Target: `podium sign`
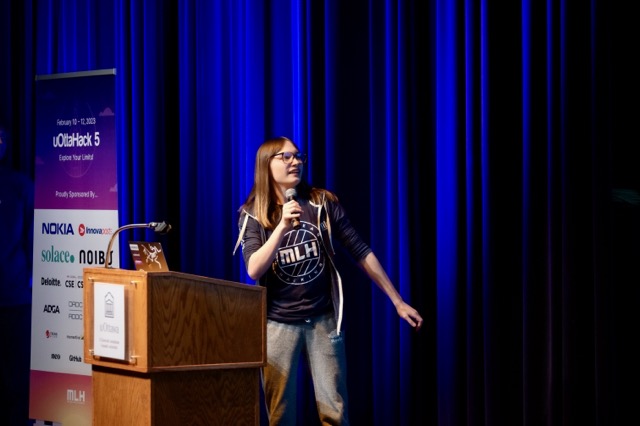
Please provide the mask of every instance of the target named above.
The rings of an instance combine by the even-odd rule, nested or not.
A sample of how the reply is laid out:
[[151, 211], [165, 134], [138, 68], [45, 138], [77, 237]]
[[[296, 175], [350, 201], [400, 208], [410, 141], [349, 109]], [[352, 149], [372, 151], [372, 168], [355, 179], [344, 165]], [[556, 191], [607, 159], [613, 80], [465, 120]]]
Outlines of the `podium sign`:
[[124, 297], [125, 291], [125, 286], [116, 284], [94, 283], [94, 333], [93, 352], [94, 356], [98, 356], [121, 360], [125, 360], [125, 342], [126, 338], [125, 315], [124, 315], [126, 303]]
[[[84, 360], [92, 366], [94, 402], [93, 425], [106, 425], [245, 424], [258, 425], [260, 421], [259, 398], [259, 369], [266, 364], [266, 288], [177, 272], [152, 272], [102, 268], [84, 268]], [[123, 331], [114, 323], [117, 309], [122, 309]], [[115, 338], [109, 343], [108, 327]], [[115, 318], [105, 318], [108, 313]]]

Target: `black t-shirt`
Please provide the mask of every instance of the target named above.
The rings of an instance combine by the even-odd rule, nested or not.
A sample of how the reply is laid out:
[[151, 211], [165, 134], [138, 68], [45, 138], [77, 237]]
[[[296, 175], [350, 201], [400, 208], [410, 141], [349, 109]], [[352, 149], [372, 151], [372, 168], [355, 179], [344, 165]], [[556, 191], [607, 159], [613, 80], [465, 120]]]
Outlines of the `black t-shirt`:
[[330, 286], [329, 260], [322, 243], [319, 230], [316, 225], [315, 210], [308, 202], [302, 202], [303, 213], [300, 218], [301, 225], [299, 229], [288, 232], [283, 239], [267, 277], [267, 318], [282, 322], [295, 322], [326, 313], [332, 309]]

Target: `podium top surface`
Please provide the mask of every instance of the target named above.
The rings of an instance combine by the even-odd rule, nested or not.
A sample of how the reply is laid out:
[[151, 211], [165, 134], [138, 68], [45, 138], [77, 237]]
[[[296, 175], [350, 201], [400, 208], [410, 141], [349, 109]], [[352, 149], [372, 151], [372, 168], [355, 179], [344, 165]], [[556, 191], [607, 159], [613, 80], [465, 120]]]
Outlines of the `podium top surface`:
[[[266, 362], [266, 291], [264, 287], [174, 271], [156, 272], [110, 268], [85, 268], [83, 293], [85, 362], [96, 365], [142, 372], [188, 369], [239, 368], [261, 366]], [[126, 342], [126, 360], [105, 359], [94, 355], [96, 328], [104, 319], [94, 319], [94, 313], [103, 301], [94, 300], [95, 283], [124, 287], [125, 323], [122, 339]]]

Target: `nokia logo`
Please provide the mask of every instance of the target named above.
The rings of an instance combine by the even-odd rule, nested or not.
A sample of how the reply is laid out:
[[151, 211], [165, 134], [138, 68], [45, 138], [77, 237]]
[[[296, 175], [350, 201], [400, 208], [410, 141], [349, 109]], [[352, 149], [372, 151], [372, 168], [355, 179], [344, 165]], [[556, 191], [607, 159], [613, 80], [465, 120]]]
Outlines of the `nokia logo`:
[[74, 231], [72, 225], [69, 223], [56, 223], [52, 222], [50, 223], [42, 223], [42, 234], [51, 235], [74, 235]]

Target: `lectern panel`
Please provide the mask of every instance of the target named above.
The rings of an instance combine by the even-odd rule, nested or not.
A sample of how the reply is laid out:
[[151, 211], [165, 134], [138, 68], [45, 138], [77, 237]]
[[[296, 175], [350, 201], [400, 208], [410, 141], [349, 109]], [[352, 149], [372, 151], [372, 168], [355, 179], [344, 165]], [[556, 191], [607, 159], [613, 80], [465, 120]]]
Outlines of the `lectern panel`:
[[[143, 372], [184, 369], [261, 367], [266, 361], [266, 290], [262, 287], [176, 272], [151, 272], [101, 268], [86, 268], [84, 272], [84, 299], [85, 315], [84, 334], [85, 362], [92, 364]], [[94, 291], [96, 283], [103, 283], [124, 286], [125, 301], [126, 355], [124, 361], [96, 355], [94, 348]]]
[[[208, 425], [223, 424], [258, 425], [260, 420], [259, 401], [259, 369], [266, 364], [266, 288], [175, 272], [150, 272], [103, 268], [84, 268], [84, 355], [86, 363], [92, 364], [92, 372], [94, 403], [93, 426], [109, 425], [175, 425], [179, 424]], [[94, 305], [97, 292], [100, 303], [111, 303], [112, 289], [118, 302], [124, 300], [125, 355], [117, 359], [104, 356], [109, 351], [95, 351], [95, 333], [102, 333], [102, 328], [94, 329], [95, 311], [110, 312], [111, 306]], [[114, 327], [102, 319], [107, 327]]]

